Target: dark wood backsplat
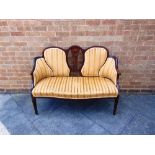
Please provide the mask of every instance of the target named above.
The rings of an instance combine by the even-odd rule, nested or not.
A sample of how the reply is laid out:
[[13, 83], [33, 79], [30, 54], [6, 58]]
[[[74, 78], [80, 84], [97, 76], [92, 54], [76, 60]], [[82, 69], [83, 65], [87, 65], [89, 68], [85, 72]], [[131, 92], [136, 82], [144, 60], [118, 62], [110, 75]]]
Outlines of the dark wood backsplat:
[[71, 46], [67, 51], [66, 49], [67, 54], [66, 52], [67, 56], [67, 62], [69, 66], [70, 70], [70, 75], [73, 76], [77, 76], [79, 75], [80, 77], [81, 73], [81, 69], [83, 65], [84, 61], [84, 51], [81, 47], [77, 46]]

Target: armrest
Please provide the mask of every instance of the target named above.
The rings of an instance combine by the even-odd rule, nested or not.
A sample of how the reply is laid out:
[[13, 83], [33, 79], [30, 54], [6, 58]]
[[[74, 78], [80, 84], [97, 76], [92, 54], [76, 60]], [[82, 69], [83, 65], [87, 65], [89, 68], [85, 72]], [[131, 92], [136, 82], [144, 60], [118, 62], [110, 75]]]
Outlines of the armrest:
[[34, 86], [41, 80], [47, 77], [53, 76], [53, 72], [50, 67], [49, 67], [45, 61], [45, 59], [43, 58], [38, 58], [37, 60], [36, 58], [34, 70], [32, 73], [33, 83]]
[[118, 75], [117, 68], [118, 68], [116, 59], [115, 59], [111, 57], [107, 58], [107, 59], [105, 63], [101, 68], [99, 72], [99, 76], [107, 78], [113, 81], [115, 85], [117, 85], [117, 81], [118, 77], [119, 73]]

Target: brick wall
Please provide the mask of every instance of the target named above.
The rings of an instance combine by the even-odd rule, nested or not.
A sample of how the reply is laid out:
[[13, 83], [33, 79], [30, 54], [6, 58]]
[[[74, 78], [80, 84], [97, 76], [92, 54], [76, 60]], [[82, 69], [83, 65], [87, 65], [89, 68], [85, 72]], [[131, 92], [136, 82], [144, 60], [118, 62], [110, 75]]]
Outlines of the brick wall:
[[116, 55], [119, 59], [119, 67], [122, 73], [120, 80], [121, 89], [126, 90], [155, 90], [155, 20], [0, 20], [0, 91], [19, 90], [26, 90], [30, 89], [31, 85], [31, 78], [30, 73], [32, 69], [32, 59], [36, 56], [41, 56], [42, 51], [45, 47], [54, 45], [64, 47], [68, 47], [75, 44], [83, 47], [87, 47], [93, 45], [103, 45], [107, 47], [110, 51], [111, 55]]

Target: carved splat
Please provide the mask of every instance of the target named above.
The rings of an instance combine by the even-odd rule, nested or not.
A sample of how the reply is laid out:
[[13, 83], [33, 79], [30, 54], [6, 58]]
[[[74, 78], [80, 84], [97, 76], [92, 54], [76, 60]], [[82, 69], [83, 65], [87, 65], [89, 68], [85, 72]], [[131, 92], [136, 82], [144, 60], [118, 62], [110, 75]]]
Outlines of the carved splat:
[[82, 48], [78, 46], [74, 46], [70, 47], [67, 51], [67, 60], [70, 70], [70, 75], [73, 76], [77, 76], [79, 75], [80, 77], [81, 73], [81, 69], [83, 65], [84, 61], [84, 52]]

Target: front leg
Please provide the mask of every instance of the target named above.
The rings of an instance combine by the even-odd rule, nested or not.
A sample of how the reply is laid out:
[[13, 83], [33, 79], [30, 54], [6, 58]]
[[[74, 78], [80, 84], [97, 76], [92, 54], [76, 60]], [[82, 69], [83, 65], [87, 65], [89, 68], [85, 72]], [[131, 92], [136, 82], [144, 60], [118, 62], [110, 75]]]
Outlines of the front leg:
[[34, 98], [32, 94], [31, 96], [34, 109], [36, 115], [38, 115], [38, 111], [37, 106], [36, 99], [35, 96]]
[[115, 115], [117, 110], [117, 107], [119, 99], [119, 94], [115, 99], [114, 107], [113, 111], [113, 115]]

